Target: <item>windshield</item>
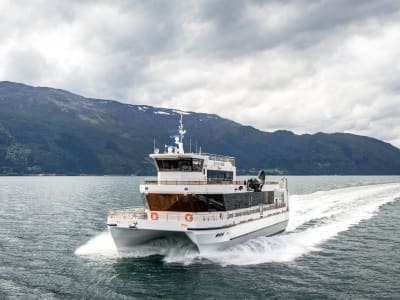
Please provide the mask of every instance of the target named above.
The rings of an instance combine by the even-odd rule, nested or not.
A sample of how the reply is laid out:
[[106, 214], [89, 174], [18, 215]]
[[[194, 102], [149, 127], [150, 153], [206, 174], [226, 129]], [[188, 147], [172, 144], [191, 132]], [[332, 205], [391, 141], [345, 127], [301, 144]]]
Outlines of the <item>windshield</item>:
[[203, 167], [203, 161], [202, 159], [192, 158], [181, 158], [179, 159], [156, 159], [156, 161], [159, 171], [170, 171], [197, 172], [201, 172]]

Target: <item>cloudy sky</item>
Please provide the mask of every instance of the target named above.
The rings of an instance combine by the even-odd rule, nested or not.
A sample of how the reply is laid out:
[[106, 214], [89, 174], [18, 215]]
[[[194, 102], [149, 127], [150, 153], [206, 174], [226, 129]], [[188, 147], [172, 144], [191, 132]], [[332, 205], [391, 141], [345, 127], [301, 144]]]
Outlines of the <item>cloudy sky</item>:
[[114, 1], [0, 0], [0, 79], [65, 89], [89, 97], [113, 99], [128, 103], [149, 105], [212, 113], [267, 131], [286, 129], [299, 133], [332, 132], [346, 132], [377, 137], [400, 147], [400, 2], [380, 0], [296, 1], [132, 1]]

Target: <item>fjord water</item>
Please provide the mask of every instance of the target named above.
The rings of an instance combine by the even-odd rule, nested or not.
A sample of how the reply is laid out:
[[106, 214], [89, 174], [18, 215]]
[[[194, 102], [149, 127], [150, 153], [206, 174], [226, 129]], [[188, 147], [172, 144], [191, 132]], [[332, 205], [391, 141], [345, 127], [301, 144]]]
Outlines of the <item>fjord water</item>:
[[194, 247], [185, 240], [162, 239], [137, 248], [122, 257], [117, 252], [105, 227], [107, 212], [110, 208], [140, 205], [142, 201], [137, 189], [142, 177], [111, 177], [0, 177], [0, 299], [86, 299], [142, 299], [146, 298], [181, 299], [259, 299], [272, 298], [295, 299], [374, 299], [378, 298], [398, 299], [400, 295], [400, 176], [394, 176], [325, 176], [289, 177], [290, 205], [290, 222], [286, 234], [267, 238], [261, 237], [223, 251], [212, 253], [204, 257], [199, 256]]

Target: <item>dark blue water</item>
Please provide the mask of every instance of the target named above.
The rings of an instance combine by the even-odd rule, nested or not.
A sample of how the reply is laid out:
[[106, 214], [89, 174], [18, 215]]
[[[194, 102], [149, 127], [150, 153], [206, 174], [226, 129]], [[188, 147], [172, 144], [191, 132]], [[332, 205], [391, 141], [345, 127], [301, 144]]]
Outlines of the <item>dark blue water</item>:
[[320, 176], [316, 177], [289, 177], [291, 220], [286, 234], [269, 238], [259, 238], [227, 250], [200, 257], [192, 246], [178, 240], [160, 240], [137, 249], [125, 257], [119, 257], [106, 230], [106, 218], [109, 208], [139, 205], [138, 185], [142, 178], [136, 177], [0, 177], [0, 299], [175, 299], [354, 299], [400, 299], [400, 177], [362, 177]]

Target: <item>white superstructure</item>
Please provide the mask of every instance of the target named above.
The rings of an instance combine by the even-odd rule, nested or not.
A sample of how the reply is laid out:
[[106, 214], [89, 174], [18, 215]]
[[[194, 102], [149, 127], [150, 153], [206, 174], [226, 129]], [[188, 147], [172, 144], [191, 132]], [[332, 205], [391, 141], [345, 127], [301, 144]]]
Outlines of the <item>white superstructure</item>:
[[195, 244], [201, 253], [211, 250], [221, 249], [250, 238], [262, 235], [267, 236], [284, 231], [288, 223], [289, 213], [287, 183], [286, 177], [276, 181], [266, 181], [264, 171], [260, 171], [258, 177], [241, 180], [236, 179], [235, 158], [204, 153], [185, 153], [183, 143], [185, 131], [183, 125], [181, 113], [179, 129], [179, 136], [175, 137], [175, 146], [168, 146], [163, 154], [157, 148], [150, 156], [155, 162], [158, 172], [157, 178], [147, 179], [140, 187], [140, 192], [144, 195], [145, 207], [114, 209], [109, 212], [107, 224], [110, 232], [118, 249], [122, 251], [154, 239], [170, 235], [185, 235]]

